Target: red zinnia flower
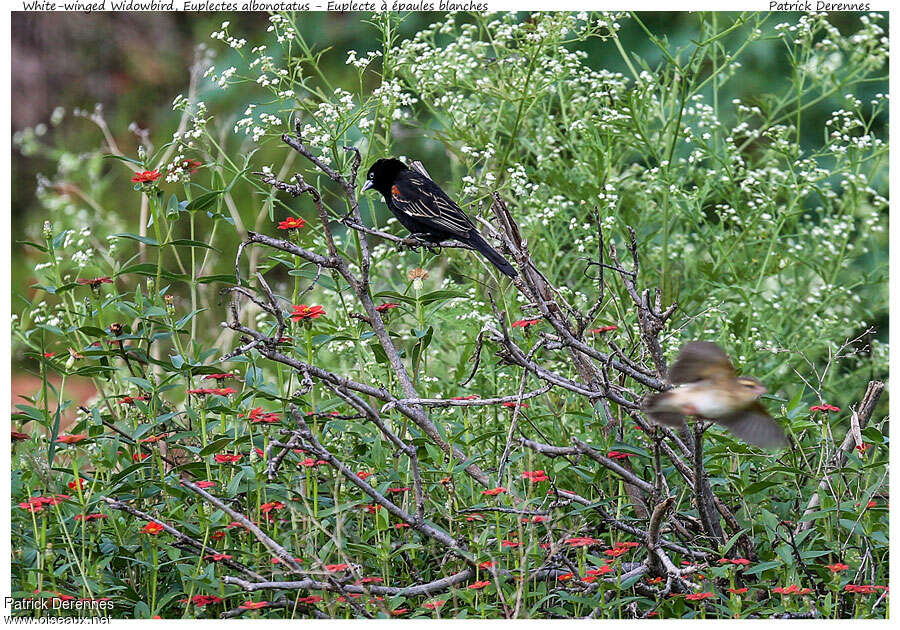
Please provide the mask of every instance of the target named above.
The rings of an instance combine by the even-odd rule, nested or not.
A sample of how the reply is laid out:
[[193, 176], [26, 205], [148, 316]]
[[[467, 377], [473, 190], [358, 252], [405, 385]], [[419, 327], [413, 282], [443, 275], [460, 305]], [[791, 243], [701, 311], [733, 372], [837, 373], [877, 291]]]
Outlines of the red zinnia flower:
[[614, 325], [603, 326], [598, 328], [592, 329], [588, 332], [595, 334], [599, 334], [611, 331], [618, 330], [618, 326]]
[[865, 594], [871, 594], [876, 592], [879, 590], [888, 590], [888, 586], [874, 585], [861, 585], [847, 584], [844, 588], [845, 591], [850, 593]]
[[479, 590], [485, 587], [490, 585], [491, 581], [477, 581], [467, 586], [468, 589]]
[[474, 394], [470, 395], [464, 396], [457, 396], [452, 398], [452, 400], [461, 400], [466, 401], [471, 400], [475, 400], [480, 398], [478, 395]]
[[411, 526], [407, 523], [398, 523], [393, 526], [397, 529], [407, 528]]
[[823, 404], [819, 405], [814, 405], [809, 407], [810, 412], [811, 411], [836, 412], [841, 411], [839, 407], [828, 404]]
[[527, 517], [520, 520], [526, 523], [530, 522], [533, 523], [541, 523], [546, 521], [548, 519], [545, 517], [540, 515], [536, 515], [528, 519]]
[[618, 557], [628, 552], [628, 548], [624, 547], [616, 547], [612, 549], [604, 550], [603, 554], [613, 557]]
[[235, 463], [241, 460], [243, 456], [242, 454], [216, 454], [213, 459], [218, 463]]
[[370, 475], [371, 477], [372, 473], [367, 471], [360, 471], [357, 473], [357, 477], [363, 480], [366, 480]]
[[663, 579], [660, 575], [656, 577], [652, 578], [648, 578], [647, 577], [646, 582], [650, 584], [656, 584], [661, 583]]
[[268, 606], [268, 601], [252, 602], [254, 601], [246, 601], [238, 607], [246, 610], [253, 610], [263, 608]]
[[751, 564], [750, 560], [744, 558], [732, 559], [722, 558], [718, 560], [718, 564], [727, 564], [740, 565], [747, 566]]
[[588, 576], [597, 576], [604, 575], [609, 573], [613, 570], [611, 566], [607, 565], [604, 565], [600, 567], [595, 569], [590, 569], [586, 572]]
[[409, 491], [412, 488], [408, 487], [393, 487], [387, 489], [388, 494], [389, 493], [401, 493]]
[[213, 374], [209, 374], [202, 377], [202, 380], [215, 380], [217, 381], [232, 378], [235, 376], [233, 373], [215, 373]]
[[396, 616], [398, 616], [404, 614], [408, 612], [408, 609], [404, 608], [399, 608], [391, 611], [391, 615]]
[[[506, 402], [503, 402], [502, 405], [503, 407], [512, 408], [516, 407], [517, 403], [514, 401], [510, 401]], [[529, 405], [526, 403], [521, 403], [520, 407], [523, 408], [527, 408]]]
[[633, 453], [629, 453], [616, 451], [610, 451], [607, 455], [608, 458], [616, 460], [621, 459], [626, 459], [634, 455]]
[[283, 230], [299, 229], [304, 227], [306, 223], [304, 219], [300, 218], [288, 217], [287, 219], [282, 221], [278, 223], [277, 228]]
[[205, 559], [210, 560], [214, 562], [217, 562], [228, 559], [232, 559], [232, 556], [227, 554], [221, 553], [217, 553], [213, 554], [210, 554], [205, 557]]
[[594, 545], [602, 542], [592, 537], [573, 537], [565, 540], [565, 543], [570, 545], [573, 547], [584, 547]]
[[155, 535], [165, 530], [161, 524], [154, 522], [147, 522], [140, 532]]
[[640, 546], [640, 543], [631, 541], [625, 542], [618, 542], [614, 543], [613, 547], [618, 548], [631, 549]]
[[257, 407], [249, 412], [248, 416], [252, 424], [253, 423], [262, 423], [269, 424], [276, 423], [280, 420], [278, 414], [274, 412], [263, 412], [262, 407]]
[[735, 594], [743, 594], [749, 591], [748, 587], [743, 587], [741, 588], [729, 588], [726, 590], [730, 593]]
[[317, 595], [312, 595], [314, 596], [309, 596], [297, 599], [298, 603], [315, 604], [321, 602], [323, 598]]
[[196, 173], [197, 170], [203, 165], [201, 161], [194, 159], [184, 159], [181, 164], [182, 169], [187, 170], [192, 174]]
[[68, 482], [67, 486], [71, 489], [83, 489], [85, 484], [86, 480], [80, 477], [79, 479]]
[[478, 564], [479, 568], [488, 569], [496, 565], [496, 562], [492, 561], [485, 561]]
[[501, 547], [508, 548], [515, 548], [521, 545], [521, 543], [513, 541], [507, 540], [502, 540], [501, 545]]
[[150, 183], [154, 182], [162, 176], [157, 170], [148, 171], [138, 172], [130, 179], [134, 183]]
[[149, 400], [149, 395], [142, 395], [140, 396], [134, 396], [136, 397], [128, 396], [123, 396], [118, 402], [118, 404], [126, 404], [133, 405], [137, 401], [145, 401]]
[[383, 506], [376, 504], [369, 504], [364, 506], [365, 511], [370, 514], [374, 514], [381, 510]]
[[87, 434], [75, 434], [73, 435], [63, 435], [58, 437], [55, 441], [67, 444], [73, 444], [81, 441], [87, 438]]
[[337, 572], [344, 571], [349, 568], [349, 564], [345, 564], [332, 564], [324, 566], [325, 570], [331, 572]]
[[558, 576], [557, 575], [557, 580], [562, 581], [566, 581], [572, 579], [574, 576], [574, 574], [570, 572], [568, 573], [562, 574]]
[[138, 462], [143, 461], [151, 456], [150, 455], [149, 453], [139, 452], [135, 452], [132, 456], [133, 461]]
[[713, 592], [701, 592], [703, 593], [686, 594], [685, 599], [692, 601], [705, 600], [714, 597]]
[[99, 287], [101, 284], [112, 283], [111, 277], [105, 276], [103, 277], [98, 277], [90, 279], [82, 279], [80, 278], [76, 280], [76, 284], [81, 285], [89, 285], [93, 289]]
[[432, 610], [438, 609], [446, 603], [446, 600], [438, 600], [438, 601], [426, 603], [424, 606], [426, 608]]
[[75, 516], [75, 521], [82, 521], [89, 522], [95, 520], [105, 519], [109, 518], [108, 515], [101, 513], [93, 513], [91, 514], [80, 514]]
[[507, 491], [506, 487], [498, 487], [482, 491], [482, 495], [494, 496], [498, 495]]
[[398, 307], [401, 305], [398, 303], [392, 303], [384, 303], [379, 305], [374, 309], [378, 312], [384, 312]]
[[278, 501], [273, 502], [265, 503], [260, 506], [260, 512], [267, 514], [274, 510], [279, 510], [285, 508], [285, 503]]
[[855, 447], [857, 451], [861, 454], [865, 453], [872, 445], [867, 443], [863, 443]]
[[540, 322], [542, 320], [539, 318], [537, 319], [526, 319], [520, 320], [513, 322], [512, 327], [517, 327], [526, 328], [530, 326], [534, 325]]
[[533, 471], [522, 471], [522, 478], [527, 479], [534, 483], [548, 481], [549, 479], [544, 470], [537, 470]]
[[295, 322], [310, 319], [315, 319], [322, 315], [326, 314], [325, 309], [321, 306], [315, 305], [311, 306], [303, 305], [293, 305], [293, 313], [290, 318]]
[[785, 595], [792, 595], [796, 594], [801, 595], [808, 594], [812, 592], [810, 588], [805, 588], [801, 589], [795, 583], [787, 587], [776, 587], [772, 589], [773, 593]]
[[364, 577], [356, 582], [356, 584], [360, 584], [381, 583], [384, 581], [383, 578], [375, 576], [376, 577]]
[[830, 565], [825, 565], [832, 573], [836, 573], [844, 571], [850, 568], [849, 565], [842, 563], [838, 562]]

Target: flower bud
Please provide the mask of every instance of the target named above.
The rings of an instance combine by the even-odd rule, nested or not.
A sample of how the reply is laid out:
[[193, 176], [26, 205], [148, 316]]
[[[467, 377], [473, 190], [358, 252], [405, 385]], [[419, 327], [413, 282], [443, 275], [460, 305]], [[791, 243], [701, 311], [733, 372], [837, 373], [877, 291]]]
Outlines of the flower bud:
[[44, 239], [49, 240], [53, 237], [52, 230], [52, 224], [49, 220], [45, 220], [43, 224], [43, 228], [42, 233]]

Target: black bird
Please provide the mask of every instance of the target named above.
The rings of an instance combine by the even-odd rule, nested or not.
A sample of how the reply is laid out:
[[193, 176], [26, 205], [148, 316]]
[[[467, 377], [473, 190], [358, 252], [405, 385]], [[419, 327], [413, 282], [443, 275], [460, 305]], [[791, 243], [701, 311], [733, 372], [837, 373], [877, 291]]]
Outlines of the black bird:
[[382, 194], [388, 207], [401, 224], [416, 238], [433, 243], [453, 239], [466, 244], [479, 252], [502, 273], [513, 278], [519, 275], [506, 259], [488, 244], [472, 221], [454, 201], [429, 178], [407, 167], [402, 161], [392, 158], [384, 158], [376, 161], [369, 169], [366, 181], [362, 188], [363, 192], [373, 188]]

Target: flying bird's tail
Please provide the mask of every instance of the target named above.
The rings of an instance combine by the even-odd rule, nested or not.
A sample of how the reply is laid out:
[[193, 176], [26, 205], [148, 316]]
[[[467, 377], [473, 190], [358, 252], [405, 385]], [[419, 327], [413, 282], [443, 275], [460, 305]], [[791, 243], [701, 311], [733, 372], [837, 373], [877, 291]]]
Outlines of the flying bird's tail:
[[511, 278], [517, 277], [518, 273], [506, 259], [486, 242], [484, 238], [476, 230], [472, 230], [470, 237], [465, 241], [480, 253], [502, 273]]
[[649, 395], [643, 400], [642, 408], [648, 418], [656, 424], [661, 425], [675, 427], [683, 426], [685, 422], [684, 416], [680, 413], [670, 411], [666, 411], [668, 401], [671, 396], [670, 390]]

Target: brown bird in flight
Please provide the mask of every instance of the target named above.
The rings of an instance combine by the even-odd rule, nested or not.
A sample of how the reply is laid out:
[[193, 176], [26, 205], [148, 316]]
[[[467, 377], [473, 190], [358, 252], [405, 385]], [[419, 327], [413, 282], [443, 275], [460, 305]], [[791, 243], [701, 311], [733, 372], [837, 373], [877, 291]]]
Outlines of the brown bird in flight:
[[788, 445], [785, 433], [758, 400], [768, 390], [754, 377], [737, 376], [728, 355], [716, 343], [695, 341], [684, 345], [669, 372], [669, 379], [675, 388], [648, 396], [644, 402], [644, 410], [652, 421], [658, 424], [676, 427], [684, 426], [686, 415], [714, 421], [725, 427], [737, 437], [751, 444], [766, 448], [782, 448]]

